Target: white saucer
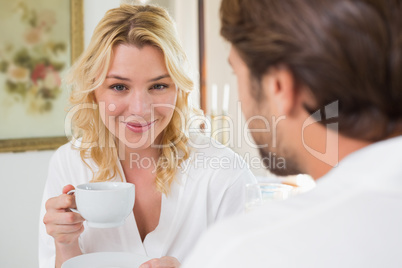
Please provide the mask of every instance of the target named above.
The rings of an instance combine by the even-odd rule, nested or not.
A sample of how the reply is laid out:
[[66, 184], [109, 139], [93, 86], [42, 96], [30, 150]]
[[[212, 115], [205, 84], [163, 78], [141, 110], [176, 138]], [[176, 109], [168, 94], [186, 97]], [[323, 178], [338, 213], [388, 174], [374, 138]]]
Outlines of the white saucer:
[[125, 252], [99, 252], [95, 253], [84, 254], [70, 259], [63, 263], [62, 268], [124, 268], [137, 268], [143, 263], [151, 259], [146, 256]]

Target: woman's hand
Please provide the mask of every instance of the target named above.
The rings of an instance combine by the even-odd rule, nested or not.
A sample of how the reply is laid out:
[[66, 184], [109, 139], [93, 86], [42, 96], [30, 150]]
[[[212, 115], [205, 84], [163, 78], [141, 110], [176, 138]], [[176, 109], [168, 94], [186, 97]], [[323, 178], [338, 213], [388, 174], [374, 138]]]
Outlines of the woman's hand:
[[79, 236], [84, 230], [83, 223], [84, 220], [81, 215], [70, 211], [69, 208], [76, 208], [75, 199], [75, 195], [67, 195], [67, 192], [74, 189], [73, 185], [68, 185], [63, 188], [63, 194], [59, 196], [49, 199], [46, 203], [46, 213], [44, 217], [43, 221], [46, 226], [47, 233], [55, 239], [55, 243], [64, 244], [70, 244], [77, 240]]
[[79, 247], [78, 240], [79, 236], [84, 230], [83, 222], [84, 218], [77, 213], [71, 212], [68, 208], [76, 208], [75, 199], [75, 195], [67, 195], [67, 192], [74, 189], [73, 185], [68, 185], [64, 187], [61, 195], [50, 199], [46, 203], [46, 212], [43, 221], [46, 226], [47, 233], [54, 238], [56, 251], [56, 267], [60, 267], [63, 262], [75, 256], [82, 254]]
[[176, 258], [168, 256], [164, 256], [164, 257], [152, 259], [142, 264], [139, 268], [176, 268], [180, 267], [180, 263]]

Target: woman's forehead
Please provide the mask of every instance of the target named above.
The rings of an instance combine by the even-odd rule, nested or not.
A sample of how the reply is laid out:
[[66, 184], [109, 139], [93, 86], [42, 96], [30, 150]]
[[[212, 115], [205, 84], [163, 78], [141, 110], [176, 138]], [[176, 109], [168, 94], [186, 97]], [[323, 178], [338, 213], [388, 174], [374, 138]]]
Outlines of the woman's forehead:
[[151, 45], [147, 45], [140, 48], [136, 46], [130, 45], [120, 44], [113, 47], [113, 53], [108, 71], [108, 75], [118, 73], [119, 75], [130, 76], [134, 75], [134, 74], [149, 78], [149, 79], [162, 76], [166, 76], [166, 74], [169, 74], [165, 64], [165, 60], [163, 54], [160, 50], [155, 47]]

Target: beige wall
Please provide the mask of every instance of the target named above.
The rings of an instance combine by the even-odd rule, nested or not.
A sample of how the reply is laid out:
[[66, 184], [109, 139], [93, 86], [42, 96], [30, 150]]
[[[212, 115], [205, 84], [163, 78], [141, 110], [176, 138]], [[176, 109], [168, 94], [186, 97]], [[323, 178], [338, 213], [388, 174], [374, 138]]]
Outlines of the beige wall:
[[[240, 154], [249, 163], [250, 167], [254, 173], [259, 176], [264, 176], [268, 174], [259, 164], [259, 155], [257, 149], [254, 148], [252, 139], [245, 136], [248, 131], [245, 127], [245, 121], [239, 108], [241, 104], [238, 99], [236, 80], [235, 76], [227, 60], [230, 48], [230, 44], [222, 39], [219, 33], [220, 29], [219, 12], [220, 1], [212, 0], [205, 0], [206, 43], [207, 65], [207, 84], [209, 91], [214, 83], [218, 86], [218, 104], [221, 104], [223, 100], [223, 88], [226, 83], [230, 85], [229, 115], [232, 120], [234, 126], [232, 135], [233, 141], [230, 147], [236, 152]], [[208, 96], [209, 103], [211, 103], [211, 93]]]

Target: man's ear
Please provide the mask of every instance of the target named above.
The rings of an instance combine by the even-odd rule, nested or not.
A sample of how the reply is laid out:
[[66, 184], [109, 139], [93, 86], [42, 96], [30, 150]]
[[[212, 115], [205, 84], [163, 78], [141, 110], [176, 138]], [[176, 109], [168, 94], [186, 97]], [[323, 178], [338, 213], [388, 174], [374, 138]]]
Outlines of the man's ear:
[[263, 85], [263, 89], [270, 100], [270, 104], [275, 106], [276, 112], [281, 115], [287, 115], [291, 114], [294, 110], [296, 105], [296, 99], [297, 95], [296, 88], [296, 84], [294, 78], [292, 74], [288, 68], [284, 66], [278, 66], [270, 69], [263, 77], [262, 81]]

